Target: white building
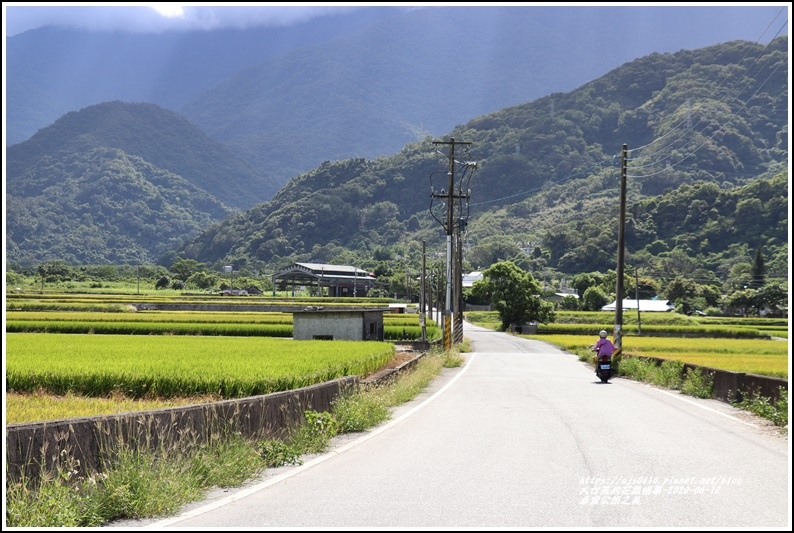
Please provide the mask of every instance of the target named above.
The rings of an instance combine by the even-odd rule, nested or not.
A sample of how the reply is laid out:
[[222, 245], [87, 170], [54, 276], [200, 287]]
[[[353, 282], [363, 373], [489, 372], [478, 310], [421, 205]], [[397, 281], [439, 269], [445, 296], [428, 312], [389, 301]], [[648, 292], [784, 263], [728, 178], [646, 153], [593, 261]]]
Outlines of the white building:
[[[639, 312], [669, 312], [674, 310], [675, 306], [670, 303], [669, 300], [648, 300], [624, 299], [622, 302], [622, 310], [635, 310], [639, 308]], [[602, 307], [602, 311], [616, 311], [616, 302], [612, 302], [612, 303]]]

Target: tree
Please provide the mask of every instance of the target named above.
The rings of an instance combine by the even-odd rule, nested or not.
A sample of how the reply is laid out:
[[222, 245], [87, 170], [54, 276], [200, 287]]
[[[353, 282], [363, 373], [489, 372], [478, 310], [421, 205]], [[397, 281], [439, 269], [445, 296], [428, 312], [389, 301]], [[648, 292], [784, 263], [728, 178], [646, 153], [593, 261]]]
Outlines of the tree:
[[204, 265], [193, 259], [183, 259], [179, 258], [169, 269], [176, 275], [178, 279], [184, 282], [193, 274], [204, 269]]
[[218, 278], [216, 275], [210, 274], [204, 271], [197, 272], [194, 272], [188, 279], [186, 283], [189, 286], [194, 286], [200, 289], [208, 290], [214, 286], [218, 282]]
[[591, 286], [586, 289], [582, 298], [582, 310], [597, 311], [599, 310], [608, 303], [608, 297], [599, 286]]
[[756, 303], [759, 309], [759, 310], [767, 308], [773, 311], [787, 307], [788, 300], [788, 296], [786, 288], [778, 284], [768, 284], [758, 289], [756, 296], [757, 300]]
[[745, 290], [736, 291], [729, 295], [726, 301], [727, 308], [733, 309], [745, 316], [757, 312], [757, 291], [753, 289], [743, 289]]
[[604, 277], [600, 272], [591, 272], [589, 273], [583, 273], [577, 274], [572, 277], [571, 286], [577, 290], [579, 298], [583, 298], [586, 290], [591, 287], [599, 285], [603, 283]]
[[659, 291], [659, 285], [653, 278], [645, 277], [639, 277], [636, 281], [636, 294], [631, 296], [637, 296], [641, 299], [650, 299], [657, 295]]
[[555, 318], [554, 307], [552, 303], [540, 299], [541, 289], [540, 284], [535, 280], [532, 274], [523, 270], [510, 260], [494, 264], [483, 272], [483, 278], [475, 282], [472, 287], [472, 295], [476, 298], [491, 302], [491, 306], [499, 313], [502, 331], [507, 330], [511, 324], [523, 324], [531, 321], [542, 322], [552, 322]]
[[666, 288], [666, 295], [667, 299], [674, 303], [695, 297], [697, 296], [697, 286], [695, 282], [688, 278], [678, 277], [670, 281]]
[[63, 261], [59, 260], [53, 260], [41, 264], [38, 269], [38, 272], [43, 282], [45, 281], [49, 283], [73, 280], [74, 272], [72, 268]]
[[579, 309], [579, 303], [578, 298], [572, 295], [566, 295], [561, 299], [560, 304], [560, 308], [564, 310], [569, 310], [574, 311]]

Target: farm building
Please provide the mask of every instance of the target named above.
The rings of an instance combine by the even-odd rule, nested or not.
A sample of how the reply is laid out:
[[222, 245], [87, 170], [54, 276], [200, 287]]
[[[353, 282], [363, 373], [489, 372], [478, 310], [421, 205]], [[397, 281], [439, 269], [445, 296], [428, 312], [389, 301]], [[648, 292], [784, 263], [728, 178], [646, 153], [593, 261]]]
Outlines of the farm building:
[[368, 295], [369, 291], [382, 283], [377, 281], [373, 273], [351, 266], [310, 263], [296, 263], [277, 272], [273, 276], [273, 284], [281, 290], [298, 287], [308, 287], [318, 294], [334, 297], [364, 297]]
[[384, 320], [383, 315], [389, 308], [356, 309], [339, 309], [311, 306], [299, 311], [293, 311], [293, 340], [384, 340]]

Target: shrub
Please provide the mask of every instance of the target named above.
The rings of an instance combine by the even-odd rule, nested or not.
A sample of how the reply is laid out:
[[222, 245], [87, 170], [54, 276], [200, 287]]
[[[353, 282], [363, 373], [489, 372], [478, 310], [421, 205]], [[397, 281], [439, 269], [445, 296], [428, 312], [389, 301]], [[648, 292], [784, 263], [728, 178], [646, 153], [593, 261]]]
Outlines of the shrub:
[[699, 398], [711, 398], [713, 395], [713, 373], [699, 369], [695, 369], [687, 368], [681, 389], [683, 393]]
[[674, 389], [681, 389], [682, 386], [684, 363], [679, 361], [671, 360], [665, 360], [655, 370], [652, 377], [652, 382], [663, 387]]
[[758, 390], [751, 391], [745, 395], [742, 401], [736, 402], [731, 402], [735, 407], [752, 412], [757, 415], [772, 421], [777, 426], [784, 427], [788, 425], [788, 404], [787, 389], [781, 387], [778, 389], [779, 397], [777, 401], [773, 401], [768, 397], [762, 396]]

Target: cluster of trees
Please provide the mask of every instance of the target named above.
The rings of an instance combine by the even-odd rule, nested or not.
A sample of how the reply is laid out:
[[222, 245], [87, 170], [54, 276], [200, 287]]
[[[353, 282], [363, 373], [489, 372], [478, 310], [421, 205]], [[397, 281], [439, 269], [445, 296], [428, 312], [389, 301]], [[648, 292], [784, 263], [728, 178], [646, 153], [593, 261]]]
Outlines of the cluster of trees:
[[[617, 275], [616, 271], [610, 270], [605, 274], [597, 272], [581, 273], [572, 277], [571, 284], [578, 294], [564, 297], [557, 305], [542, 299], [549, 291], [543, 289], [533, 275], [511, 261], [504, 261], [493, 264], [483, 272], [483, 278], [473, 284], [472, 288], [465, 292], [466, 301], [475, 304], [488, 304], [499, 313], [503, 329], [507, 329], [511, 324], [523, 324], [531, 321], [548, 323], [554, 321], [556, 309], [597, 311], [614, 300]], [[662, 287], [657, 280], [647, 277], [624, 275], [624, 299], [648, 299], [663, 297], [674, 304], [676, 312], [687, 314], [699, 311], [709, 315], [735, 314], [752, 315], [776, 314], [788, 311], [788, 297], [787, 284], [767, 283], [762, 252], [758, 249], [753, 267], [751, 286], [725, 294], [717, 284], [699, 284], [691, 279], [675, 278]]]

